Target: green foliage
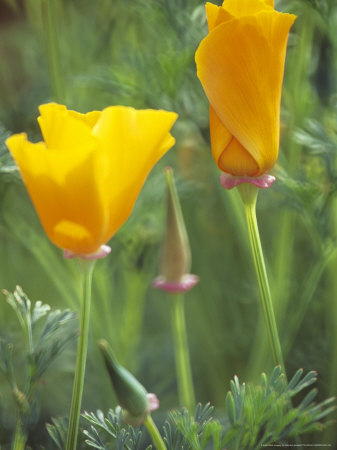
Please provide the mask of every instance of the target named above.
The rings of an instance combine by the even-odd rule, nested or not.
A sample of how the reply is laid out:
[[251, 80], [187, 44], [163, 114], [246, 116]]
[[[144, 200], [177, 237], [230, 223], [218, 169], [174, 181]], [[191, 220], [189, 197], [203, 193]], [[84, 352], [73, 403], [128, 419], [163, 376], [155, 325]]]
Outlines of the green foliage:
[[[10, 385], [14, 402], [17, 412], [17, 421], [23, 424], [23, 434], [27, 436], [29, 427], [35, 424], [38, 418], [40, 395], [39, 393], [42, 377], [67, 345], [76, 337], [75, 322], [75, 314], [68, 310], [51, 310], [50, 306], [37, 300], [34, 305], [18, 285], [13, 293], [4, 290], [7, 301], [15, 312], [23, 334], [23, 346], [17, 342], [8, 342], [8, 338], [0, 338], [0, 369], [7, 379]], [[18, 369], [15, 364], [14, 355], [17, 345], [20, 350], [21, 363]]]
[[[85, 442], [89, 447], [93, 447], [102, 450], [108, 450], [113, 449], [120, 450], [124, 449], [131, 450], [141, 450], [145, 447], [142, 446], [142, 431], [138, 428], [134, 428], [128, 425], [122, 425], [122, 411], [120, 407], [116, 407], [115, 411], [110, 409], [106, 418], [102, 411], [98, 410], [95, 414], [86, 412], [83, 416], [91, 425], [90, 430], [84, 430], [83, 432], [87, 438]], [[150, 450], [152, 446], [146, 446], [146, 450]], [[102, 436], [101, 430], [104, 432]]]
[[[96, 413], [89, 413], [85, 412], [82, 417], [91, 424], [89, 430], [84, 429], [79, 438], [78, 448], [86, 448], [90, 447], [102, 450], [111, 450], [113, 449], [120, 450], [124, 449], [129, 450], [149, 450], [153, 447], [150, 445], [145, 448], [143, 445], [143, 434], [139, 427], [135, 428], [131, 426], [122, 423], [122, 410], [119, 406], [114, 410], [110, 409], [106, 418], [100, 409]], [[52, 424], [47, 424], [48, 433], [59, 450], [64, 450], [67, 438], [68, 422], [67, 418], [52, 418]]]
[[307, 119], [306, 125], [304, 129], [298, 129], [294, 134], [296, 141], [308, 148], [313, 155], [320, 155], [325, 156], [329, 155], [333, 156], [336, 150], [337, 144], [337, 129], [333, 129], [337, 126], [336, 117], [331, 116], [331, 125], [330, 129], [326, 129], [323, 124], [318, 121], [314, 119]]
[[3, 128], [5, 127], [0, 126], [0, 174], [16, 171], [17, 169], [4, 143], [7, 138], [9, 137], [9, 133]]
[[218, 421], [213, 420], [212, 415], [214, 408], [208, 404], [202, 407], [199, 403], [196, 408], [195, 416], [190, 416], [186, 409], [179, 411], [174, 411], [170, 413], [169, 419], [164, 425], [164, 436], [168, 449], [172, 450], [185, 449], [185, 450], [194, 449], [205, 448], [209, 442], [213, 442], [214, 448], [219, 448], [220, 443], [219, 439], [223, 432], [223, 428]]
[[[320, 421], [336, 409], [335, 398], [330, 398], [315, 405], [313, 401], [317, 394], [317, 389], [310, 390], [297, 405], [293, 407], [293, 397], [309, 387], [317, 381], [317, 373], [312, 371], [303, 376], [303, 369], [299, 369], [288, 383], [278, 365], [272, 372], [269, 378], [263, 372], [259, 385], [240, 383], [237, 375], [230, 383], [230, 390], [227, 394], [225, 401], [225, 417], [221, 421], [213, 418], [214, 409], [209, 403], [204, 406], [197, 405], [195, 415], [191, 416], [186, 409], [172, 411], [163, 428], [163, 436], [168, 450], [203, 450], [210, 449], [219, 450], [225, 448], [229, 450], [257, 450], [265, 445], [288, 442], [291, 438], [315, 431], [321, 431], [325, 425]], [[83, 417], [91, 423], [90, 431], [83, 431], [88, 438], [86, 442], [89, 446], [101, 449], [120, 448], [121, 442], [128, 449], [138, 449], [141, 435], [140, 431], [121, 424], [122, 413], [119, 407], [115, 411], [110, 410], [106, 419], [101, 410], [94, 414], [85, 413]], [[112, 447], [114, 441], [117, 447]]]
[[[230, 384], [230, 390], [226, 397], [225, 404], [227, 423], [222, 426], [219, 421], [211, 419], [212, 409], [208, 404], [203, 410], [198, 406], [195, 418], [191, 418], [185, 410], [172, 412], [170, 418], [171, 426], [165, 428], [166, 440], [172, 449], [184, 448], [189, 449], [226, 449], [254, 450], [273, 443], [283, 443], [287, 439], [314, 431], [322, 430], [323, 425], [320, 421], [334, 410], [336, 406], [329, 406], [336, 400], [332, 398], [318, 404], [312, 402], [318, 392], [314, 389], [307, 394], [297, 407], [292, 406], [292, 397], [316, 382], [316, 372], [310, 372], [302, 378], [303, 370], [299, 369], [288, 384], [279, 367], [275, 367], [269, 379], [265, 374], [261, 374], [261, 382], [259, 386], [240, 384], [236, 375]], [[176, 427], [181, 435], [180, 439], [174, 438], [178, 445], [172, 441], [172, 426]]]
[[[193, 270], [202, 280], [186, 301], [187, 324], [198, 399], [222, 407], [223, 383], [235, 373], [250, 380], [269, 367], [269, 353], [258, 339], [253, 343], [253, 336], [263, 335], [263, 328], [257, 324], [255, 283], [245, 245], [245, 228], [240, 227], [240, 209], [235, 197], [218, 189], [218, 174], [210, 156], [207, 101], [195, 74], [194, 51], [207, 30], [203, 1], [199, 0], [55, 0], [61, 83], [65, 89], [63, 102], [84, 112], [117, 103], [139, 107], [169, 108], [180, 113], [180, 120], [173, 131], [178, 143], [162, 163], [174, 166], [192, 251]], [[336, 201], [336, 141], [337, 5], [335, 0], [279, 0], [274, 3], [278, 10], [296, 13], [298, 17], [290, 34], [283, 95], [281, 146], [279, 162], [275, 170], [279, 182], [267, 193], [261, 192], [258, 215], [277, 312], [277, 319], [287, 354], [286, 363], [288, 370], [317, 368], [320, 374], [318, 399], [336, 394], [337, 358], [336, 316]], [[4, 143], [10, 132], [26, 131], [33, 140], [40, 139], [36, 118], [38, 105], [54, 99], [50, 81], [49, 60], [39, 0], [6, 0], [12, 7], [11, 19], [0, 23], [0, 88], [0, 207], [0, 282], [10, 290], [18, 282], [36, 296], [46, 298], [52, 307], [78, 309], [76, 265], [63, 261], [58, 250], [47, 241], [23, 187], [18, 182], [18, 173]], [[149, 290], [148, 286], [156, 271], [164, 202], [164, 181], [159, 166], [150, 177], [130, 219], [111, 242], [113, 250], [110, 259], [97, 264], [91, 321], [92, 339], [103, 336], [111, 342], [120, 361], [133, 369], [144, 383], [159, 395], [163, 409], [177, 406], [177, 398], [172, 377], [172, 341], [167, 319], [168, 305], [165, 296]], [[97, 355], [89, 347], [85, 407], [108, 409], [113, 394], [96, 386], [108, 385]], [[10, 387], [16, 407], [26, 411], [24, 388], [18, 381], [17, 360], [21, 350], [10, 336], [1, 342], [1, 370], [10, 382], [19, 384]], [[53, 394], [44, 403], [44, 416], [52, 415], [70, 389], [70, 378], [64, 380], [63, 398], [58, 384], [49, 387]], [[242, 394], [235, 396], [232, 390], [225, 402], [228, 423], [240, 423]], [[178, 449], [184, 436], [170, 421], [172, 447]], [[4, 306], [1, 312], [4, 333], [11, 327], [10, 313]], [[34, 325], [36, 343], [46, 315]], [[333, 435], [324, 441], [334, 446], [337, 436]], [[49, 361], [42, 351], [36, 361]], [[5, 413], [1, 425], [7, 434]], [[315, 443], [323, 443], [319, 434]], [[7, 394], [2, 383], [0, 392]], [[309, 436], [308, 443], [316, 440]]]
[[48, 432], [53, 441], [59, 450], [63, 450], [65, 447], [66, 442], [67, 438], [68, 422], [69, 422], [68, 418], [64, 417], [60, 418], [52, 418], [52, 424], [47, 423], [46, 426]]
[[[27, 343], [27, 358], [30, 369], [30, 377], [29, 381], [32, 387], [39, 382], [44, 373], [62, 351], [66, 345], [70, 343], [77, 335], [74, 325], [75, 314], [69, 310], [51, 310], [50, 306], [39, 301], [36, 301], [32, 309], [31, 302], [18, 285], [13, 293], [4, 291], [8, 302], [16, 313]], [[38, 329], [37, 322], [45, 316], [42, 327]]]

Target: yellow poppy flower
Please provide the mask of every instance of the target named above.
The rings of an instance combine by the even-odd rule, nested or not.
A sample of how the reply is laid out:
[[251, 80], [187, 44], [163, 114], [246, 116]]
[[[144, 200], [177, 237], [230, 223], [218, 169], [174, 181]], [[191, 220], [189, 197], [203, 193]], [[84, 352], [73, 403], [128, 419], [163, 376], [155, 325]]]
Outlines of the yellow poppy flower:
[[8, 147], [19, 167], [25, 184], [47, 235], [54, 244], [78, 255], [86, 255], [94, 253], [113, 236], [130, 215], [137, 197], [148, 174], [154, 165], [174, 144], [175, 140], [169, 133], [178, 115], [172, 112], [149, 110], [136, 110], [130, 107], [112, 106], [100, 111], [95, 111], [83, 114], [68, 110], [62, 105], [51, 103], [40, 106], [40, 116], [38, 120], [45, 142], [33, 143], [29, 142], [25, 133], [13, 135], [6, 142]]
[[281, 91], [282, 87], [287, 41], [290, 28], [297, 16], [281, 13], [274, 10], [273, 0], [224, 0], [222, 8], [207, 2], [206, 9], [209, 33], [201, 42], [196, 54], [197, 73], [210, 103], [210, 126], [212, 153], [214, 159], [221, 170], [235, 176], [257, 177], [272, 168], [278, 158], [279, 140]]

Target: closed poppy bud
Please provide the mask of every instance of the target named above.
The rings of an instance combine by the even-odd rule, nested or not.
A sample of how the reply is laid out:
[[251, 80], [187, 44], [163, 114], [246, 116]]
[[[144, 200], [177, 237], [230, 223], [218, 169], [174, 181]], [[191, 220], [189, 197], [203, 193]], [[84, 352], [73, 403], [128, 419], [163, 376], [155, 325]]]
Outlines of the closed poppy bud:
[[6, 142], [8, 147], [19, 167], [25, 184], [47, 235], [54, 244], [65, 250], [66, 256], [98, 257], [106, 254], [105, 244], [116, 232], [131, 214], [134, 204], [149, 172], [155, 164], [173, 145], [175, 141], [169, 132], [178, 116], [173, 112], [150, 110], [136, 110], [130, 107], [118, 106], [110, 106], [101, 111], [95, 111], [83, 114], [72, 111], [61, 105], [51, 103], [40, 106], [40, 116], [38, 120], [45, 142], [33, 143], [29, 142], [25, 133], [11, 136]]
[[174, 282], [179, 282], [182, 276], [189, 272], [191, 264], [191, 255], [189, 243], [185, 225], [180, 204], [175, 186], [174, 177], [172, 169], [168, 167], [165, 171], [168, 189], [167, 190], [167, 203], [166, 230], [165, 239], [162, 252], [161, 267], [161, 273], [165, 276], [167, 280]]
[[153, 286], [160, 289], [173, 293], [186, 291], [192, 288], [198, 281], [198, 277], [189, 273], [191, 266], [191, 255], [188, 237], [179, 200], [175, 185], [172, 168], [168, 167], [165, 171], [167, 184], [167, 205], [166, 222], [165, 237], [163, 245], [161, 260], [161, 275], [153, 281]]
[[106, 340], [100, 340], [98, 345], [101, 352], [113, 387], [120, 406], [122, 407], [124, 411], [123, 418], [125, 422], [133, 426], [137, 426], [143, 423], [149, 413], [159, 407], [159, 402], [154, 394], [148, 394], [146, 390], [143, 386], [132, 374], [119, 364]]
[[288, 35], [296, 16], [289, 14], [284, 14], [274, 10], [273, 0], [225, 0], [221, 8], [208, 2], [206, 6], [209, 34], [202, 40], [196, 54], [197, 73], [210, 103], [210, 127], [212, 154], [217, 165], [224, 172], [233, 176], [258, 177], [271, 169], [277, 160], [279, 147], [280, 109], [281, 93]]

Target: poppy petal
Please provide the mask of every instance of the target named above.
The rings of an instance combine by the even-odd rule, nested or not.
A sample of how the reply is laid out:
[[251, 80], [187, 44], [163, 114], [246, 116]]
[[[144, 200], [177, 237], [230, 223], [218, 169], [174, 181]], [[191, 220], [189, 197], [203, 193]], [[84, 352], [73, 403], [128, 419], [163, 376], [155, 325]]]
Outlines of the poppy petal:
[[212, 153], [214, 159], [221, 170], [230, 174], [237, 176], [254, 176], [259, 172], [259, 168], [256, 162], [243, 146], [235, 139], [223, 125], [212, 107], [210, 107], [210, 130]]
[[[115, 178], [121, 188], [127, 183], [125, 174], [131, 177], [143, 176], [141, 171], [146, 170], [146, 174], [152, 167], [174, 143], [174, 141], [169, 132], [170, 129], [177, 118], [176, 114], [171, 112], [150, 110], [136, 110], [132, 107], [108, 107], [103, 111], [99, 120], [93, 130], [93, 134], [100, 140], [103, 150], [106, 154], [111, 153], [111, 142], [118, 149], [113, 153], [114, 162], [110, 165], [111, 175]], [[167, 139], [170, 139], [168, 146]]]
[[74, 114], [67, 110], [65, 106], [52, 103], [40, 105], [39, 109], [41, 114], [38, 118], [38, 120], [47, 148], [52, 149], [67, 149], [72, 151], [74, 147], [83, 149], [84, 151], [96, 144], [96, 140], [91, 134], [91, 128], [87, 123], [92, 117], [87, 117], [87, 120], [80, 119], [80, 115], [75, 116]]
[[10, 137], [6, 142], [19, 167], [26, 186], [46, 233], [53, 243], [69, 252], [80, 256], [93, 254], [107, 242], [129, 216], [141, 188], [149, 172], [157, 161], [176, 142], [170, 134], [170, 129], [178, 116], [174, 113], [150, 110], [137, 111], [132, 108], [120, 107], [110, 107], [101, 112], [96, 111], [86, 114], [68, 111], [64, 105], [48, 104], [40, 107], [41, 114], [39, 121], [46, 142], [34, 144], [28, 141], [25, 133]]
[[98, 185], [95, 170], [95, 151], [89, 152], [73, 151], [70, 158], [68, 151], [47, 150], [43, 142], [34, 144], [28, 141], [25, 134], [11, 136], [6, 143], [17, 163], [30, 196], [44, 228], [51, 241], [59, 247], [71, 250], [76, 253], [92, 253], [103, 243], [102, 239], [107, 223], [107, 213], [104, 209], [99, 192], [96, 187]]
[[223, 9], [225, 9], [228, 13], [237, 18], [241, 18], [241, 17], [253, 15], [259, 12], [266, 10], [273, 11], [273, 7], [270, 1], [262, 0], [239, 0], [241, 1], [235, 0], [225, 0], [223, 4]]
[[101, 115], [101, 111], [92, 111], [84, 114], [71, 110], [68, 111], [68, 112], [70, 116], [82, 121], [86, 124], [91, 128], [93, 128], [96, 124]]
[[[100, 140], [103, 152], [105, 156], [101, 158], [102, 163], [100, 172], [102, 175], [101, 182], [102, 195], [107, 203], [110, 217], [108, 234], [113, 235], [129, 216], [140, 191], [148, 174], [156, 162], [173, 146], [175, 141], [169, 132], [177, 117], [175, 113], [151, 110], [136, 110], [132, 108], [115, 106], [104, 109], [100, 118], [93, 130], [93, 134]], [[105, 158], [114, 159], [109, 165], [104, 165]], [[111, 142], [116, 147], [116, 151], [111, 156]]]
[[196, 54], [198, 76], [203, 86], [211, 105], [224, 126], [240, 143], [250, 154], [259, 166], [259, 174], [263, 173], [271, 168], [277, 159], [279, 140], [279, 121], [280, 103], [287, 38], [290, 27], [295, 19], [293, 15], [280, 13], [273, 11], [263, 11], [257, 14], [225, 22], [218, 26], [202, 41]]
[[232, 19], [233, 17], [230, 13], [223, 8], [220, 7], [212, 3], [206, 3], [205, 9], [206, 9], [207, 20], [208, 26], [209, 31], [210, 31], [214, 28], [221, 23], [225, 22]]

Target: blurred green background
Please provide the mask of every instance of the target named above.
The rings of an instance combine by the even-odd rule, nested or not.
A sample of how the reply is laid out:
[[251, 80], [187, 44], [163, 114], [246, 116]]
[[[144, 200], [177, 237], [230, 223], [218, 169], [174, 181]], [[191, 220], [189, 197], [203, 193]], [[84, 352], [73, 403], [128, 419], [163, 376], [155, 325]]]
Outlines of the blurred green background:
[[[170, 296], [149, 287], [157, 273], [165, 216], [165, 185], [163, 169], [167, 164], [173, 167], [191, 245], [194, 273], [200, 276], [200, 282], [186, 297], [186, 316], [197, 401], [214, 403], [220, 415], [230, 378], [236, 373], [243, 381], [255, 380], [261, 371], [270, 371], [272, 364], [263, 322], [259, 312], [258, 292], [241, 204], [235, 192], [224, 191], [219, 184], [219, 173], [211, 157], [208, 124], [208, 103], [196, 75], [194, 52], [207, 31], [204, 2], [195, 0], [0, 0], [0, 289], [13, 290], [18, 283], [33, 302], [39, 299], [55, 308], [79, 310], [80, 279], [76, 262], [63, 260], [62, 253], [48, 241], [3, 141], [10, 133], [25, 131], [33, 141], [41, 139], [36, 120], [39, 104], [56, 101], [82, 112], [117, 104], [177, 111], [179, 119], [173, 130], [177, 144], [152, 171], [130, 218], [111, 241], [112, 255], [96, 264], [90, 342], [83, 406], [86, 410], [107, 409], [116, 405], [96, 344], [98, 338], [104, 337], [111, 343], [120, 361], [139, 378], [149, 392], [155, 392], [160, 399], [162, 411], [178, 406], [170, 320]], [[273, 171], [278, 179], [272, 189], [259, 193], [258, 217], [282, 344], [285, 351], [287, 372], [291, 375], [300, 367], [319, 371], [319, 399], [337, 394], [337, 202], [337, 99], [336, 94], [337, 6], [334, 0], [284, 0], [275, 2], [276, 10], [294, 12], [298, 17], [289, 38], [283, 95], [280, 158]], [[34, 449], [51, 416], [69, 414], [76, 345], [72, 344], [46, 374], [41, 397], [41, 413], [30, 442]], [[6, 437], [14, 425], [10, 394], [5, 380], [0, 378], [0, 434]], [[0, 301], [0, 333], [20, 340], [14, 315], [3, 295]], [[309, 441], [337, 443], [336, 433], [331, 429]]]

